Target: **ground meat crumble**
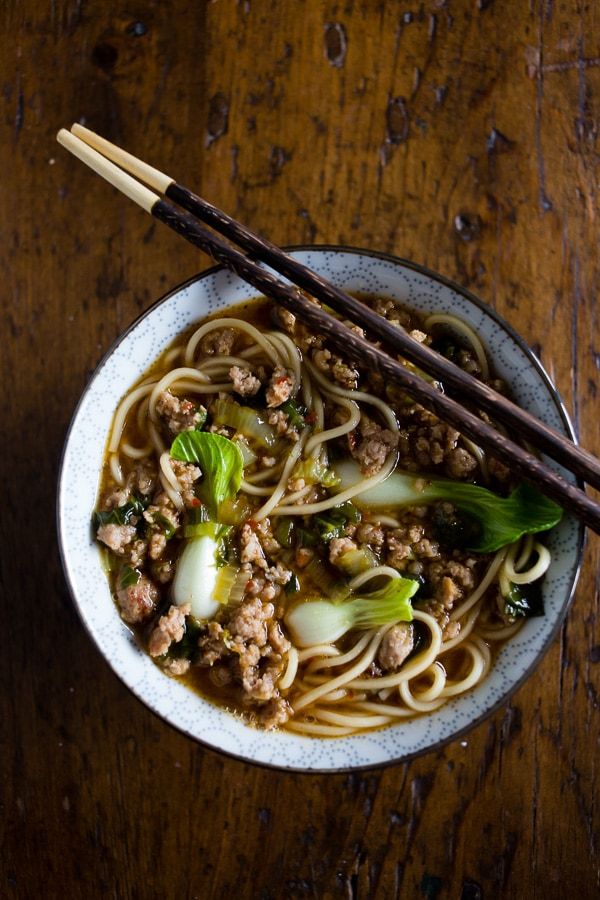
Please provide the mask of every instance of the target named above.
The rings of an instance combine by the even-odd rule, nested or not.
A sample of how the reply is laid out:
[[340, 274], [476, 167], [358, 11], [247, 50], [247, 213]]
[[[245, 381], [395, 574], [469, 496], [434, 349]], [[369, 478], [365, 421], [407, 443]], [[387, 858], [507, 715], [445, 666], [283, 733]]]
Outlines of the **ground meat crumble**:
[[[192, 463], [170, 460], [186, 509], [178, 510], [159, 482], [156, 466], [145, 462], [134, 464], [122, 487], [113, 487], [102, 501], [106, 512], [124, 505], [134, 496], [143, 499], [143, 512], [127, 519], [127, 524], [103, 524], [97, 528], [97, 537], [120, 561], [120, 565], [144, 570], [136, 583], [115, 592], [123, 621], [140, 627], [151, 656], [172, 676], [181, 676], [197, 665], [212, 684], [234, 693], [249, 720], [268, 730], [285, 724], [293, 714], [292, 706], [278, 687], [291, 645], [281, 625], [291, 579], [315, 558], [315, 550], [306, 545], [286, 550], [275, 538], [269, 519], [242, 522], [234, 533], [233, 559], [246, 579], [242, 601], [220, 611], [214, 621], [197, 623], [183, 644], [186, 649], [192, 633], [194, 652], [186, 659], [176, 647], [184, 638], [190, 606], [169, 605], [169, 584], [174, 578], [179, 539], [189, 509], [197, 507], [196, 485], [203, 473]], [[334, 445], [350, 453], [367, 477], [380, 471], [391, 453], [398, 453], [400, 467], [415, 472], [436, 472], [458, 480], [473, 480], [479, 462], [457, 432], [374, 373], [356, 368], [327, 348], [323, 337], [314, 335], [290, 313], [278, 309], [277, 319], [320, 373], [347, 390], [366, 389], [390, 400], [397, 415], [399, 431], [385, 427], [375, 410], [373, 418], [363, 412], [357, 427]], [[441, 544], [432, 523], [432, 507], [416, 507], [398, 516], [399, 525], [381, 524], [372, 511], [328, 542], [323, 562], [340, 571], [340, 560], [347, 552], [363, 548], [379, 563], [420, 579], [425, 588], [414, 603], [437, 619], [446, 642], [460, 634], [460, 624], [450, 619], [452, 612], [473, 589], [489, 559], [451, 550]], [[257, 365], [253, 363], [228, 366], [234, 393], [246, 398], [260, 398], [246, 403], [259, 409], [277, 437], [275, 446], [257, 454], [256, 469], [269, 469], [280, 463], [284, 440], [299, 441], [299, 430], [281, 407], [298, 389], [294, 374], [283, 366]], [[155, 403], [164, 439], [197, 428], [206, 420], [206, 408], [164, 390]], [[415, 627], [401, 622], [388, 630], [379, 647], [371, 673], [397, 672], [415, 648]], [[411, 315], [388, 300], [376, 300], [373, 308], [418, 342], [431, 344], [431, 337], [417, 327]], [[230, 356], [239, 334], [232, 327], [210, 331], [199, 344], [203, 354]], [[455, 360], [464, 370], [480, 376], [480, 367], [471, 352], [460, 349]], [[502, 463], [489, 459], [489, 470], [494, 481], [509, 484], [511, 472]], [[344, 423], [348, 412], [332, 405], [325, 410], [325, 428]], [[228, 426], [211, 424], [210, 415], [205, 430], [244, 440]], [[290, 492], [304, 490], [307, 479], [290, 476], [287, 486]], [[319, 484], [303, 499], [308, 502], [328, 496]], [[315, 412], [300, 410], [309, 425]], [[237, 349], [244, 358], [243, 343]]]
[[204, 419], [206, 415], [205, 407], [199, 407], [188, 399], [180, 399], [168, 391], [164, 391], [159, 396], [156, 403], [156, 411], [166, 425], [170, 433], [175, 435], [185, 431], [194, 430]]

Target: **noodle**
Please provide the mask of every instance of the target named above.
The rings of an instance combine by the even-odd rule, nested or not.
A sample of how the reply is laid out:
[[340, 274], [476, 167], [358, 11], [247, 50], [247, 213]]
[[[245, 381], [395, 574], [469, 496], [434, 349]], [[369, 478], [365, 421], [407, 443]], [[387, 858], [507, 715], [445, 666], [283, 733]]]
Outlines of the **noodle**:
[[[287, 705], [286, 717], [279, 720], [289, 732], [320, 738], [338, 738], [434, 712], [485, 679], [501, 646], [518, 632], [524, 621], [507, 613], [509, 591], [537, 582], [549, 568], [552, 554], [531, 534], [488, 555], [446, 551], [433, 535], [430, 513], [422, 507], [355, 508], [351, 501], [387, 479], [399, 462], [411, 472], [418, 466], [405, 456], [416, 444], [421, 454], [435, 440], [441, 448], [445, 437], [426, 437], [429, 419], [411, 419], [415, 406], [387, 402], [388, 392], [366, 373], [357, 388], [344, 387], [315, 363], [314, 349], [325, 347], [324, 338], [298, 346], [287, 332], [273, 330], [273, 319], [258, 323], [222, 316], [204, 322], [187, 338], [170, 348], [118, 404], [108, 442], [105, 479], [114, 496], [103, 511], [107, 517], [124, 495], [137, 501], [121, 520], [140, 528], [154, 528], [164, 504], [168, 529], [156, 540], [146, 569], [132, 557], [120, 556], [131, 577], [172, 579], [183, 532], [171, 543], [172, 532], [189, 522], [192, 536], [209, 534], [202, 490], [195, 494], [189, 465], [173, 462], [171, 445], [178, 432], [216, 433], [241, 442], [243, 463], [239, 492], [229, 503], [222, 554], [217, 580], [226, 586], [214, 624], [188, 618], [190, 657], [161, 654], [157, 663], [174, 662], [177, 676], [191, 658], [189, 681], [218, 702], [229, 703], [242, 683], [248, 695], [231, 706], [257, 722], [268, 705], [271, 679], [276, 685], [275, 698]], [[352, 627], [335, 642], [320, 634], [295, 647], [286, 634], [287, 610], [317, 599], [332, 605], [401, 590], [409, 576], [421, 582], [412, 604], [412, 621], [405, 615]], [[366, 415], [368, 428], [387, 432], [374, 468], [363, 467], [361, 480], [336, 493], [336, 460], [351, 453], [370, 432], [361, 426]], [[421, 328], [445, 327], [457, 332], [486, 379], [491, 376], [484, 346], [472, 328], [449, 314], [426, 316]], [[482, 447], [450, 430], [448, 440], [472, 458], [478, 482], [493, 483], [496, 476]], [[241, 616], [241, 631], [230, 634], [234, 617], [258, 605], [266, 618], [261, 627]], [[215, 398], [239, 415], [239, 431], [214, 416]], [[136, 552], [142, 553], [157, 530], [137, 533]], [[165, 392], [181, 418], [165, 425]], [[270, 385], [276, 400], [267, 403], [266, 379], [278, 368]], [[284, 403], [276, 392], [282, 370], [286, 386]], [[149, 627], [140, 625], [141, 641], [148, 642]], [[153, 482], [152, 494], [144, 494], [144, 478]], [[346, 569], [337, 558], [355, 554]], [[242, 542], [232, 549], [228, 529]], [[246, 634], [255, 636], [257, 645], [249, 650]], [[152, 501], [152, 517], [140, 513]], [[450, 578], [458, 568], [464, 580]]]

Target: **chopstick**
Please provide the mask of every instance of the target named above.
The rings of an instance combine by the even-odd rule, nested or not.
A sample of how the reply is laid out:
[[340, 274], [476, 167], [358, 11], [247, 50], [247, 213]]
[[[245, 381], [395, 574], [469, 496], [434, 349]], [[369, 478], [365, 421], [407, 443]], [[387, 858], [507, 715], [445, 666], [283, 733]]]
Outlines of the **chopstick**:
[[[182, 210], [139, 183], [95, 149], [63, 128], [57, 136], [59, 142], [99, 174], [151, 214], [238, 275], [261, 292], [276, 300], [301, 319], [315, 332], [321, 334], [347, 358], [363, 367], [375, 370], [384, 377], [401, 385], [408, 395], [510, 466], [512, 471], [538, 486], [542, 491], [600, 534], [600, 505], [547, 466], [538, 458], [509, 439], [451, 398], [434, 387], [315, 304], [306, 299], [296, 286], [284, 283], [200, 224], [192, 214]], [[146, 165], [145, 176], [154, 179], [153, 186], [162, 191], [169, 190], [172, 179]], [[311, 295], [329, 304], [328, 293], [312, 288]], [[373, 313], [378, 336], [380, 325], [387, 321]], [[576, 461], [572, 467], [578, 475], [582, 464]], [[577, 449], [566, 438], [558, 437], [572, 449]], [[342, 310], [348, 316], [349, 305]], [[162, 181], [153, 177], [155, 172]]]
[[516, 429], [521, 436], [592, 485], [600, 489], [600, 460], [543, 422], [427, 346], [420, 343], [355, 298], [341, 290], [275, 246], [168, 176], [81, 125], [75, 123], [70, 131], [116, 164], [161, 193], [249, 253], [341, 314], [359, 324], [371, 337], [380, 341], [443, 383], [446, 392], [458, 398], [467, 397], [477, 408], [486, 412], [510, 429]]

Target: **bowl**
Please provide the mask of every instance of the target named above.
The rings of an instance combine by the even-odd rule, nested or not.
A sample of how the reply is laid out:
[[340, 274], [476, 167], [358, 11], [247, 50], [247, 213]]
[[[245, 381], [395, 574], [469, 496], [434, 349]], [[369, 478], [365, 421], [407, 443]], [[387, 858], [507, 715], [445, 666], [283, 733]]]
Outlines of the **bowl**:
[[[121, 397], [177, 335], [207, 314], [244, 301], [256, 293], [245, 282], [222, 268], [213, 268], [169, 292], [127, 329], [101, 362], [80, 399], [67, 436], [59, 478], [58, 503], [58, 535], [66, 578], [83, 625], [115, 673], [148, 708], [194, 740], [243, 760], [295, 771], [338, 772], [400, 762], [456, 739], [504, 703], [533, 670], [553, 640], [568, 609], [578, 577], [583, 543], [583, 527], [567, 515], [547, 538], [553, 559], [543, 585], [546, 616], [529, 620], [501, 651], [486, 679], [473, 690], [453, 700], [434, 713], [371, 732], [339, 738], [313, 738], [282, 731], [260, 732], [166, 676], [138, 646], [132, 633], [118, 615], [90, 526], [111, 418]], [[575, 436], [560, 397], [537, 358], [510, 326], [480, 300], [447, 279], [409, 261], [371, 251], [326, 246], [294, 249], [294, 256], [345, 290], [383, 295], [428, 313], [442, 309], [464, 318], [480, 335], [489, 349], [497, 374], [509, 383], [516, 402], [570, 438]]]

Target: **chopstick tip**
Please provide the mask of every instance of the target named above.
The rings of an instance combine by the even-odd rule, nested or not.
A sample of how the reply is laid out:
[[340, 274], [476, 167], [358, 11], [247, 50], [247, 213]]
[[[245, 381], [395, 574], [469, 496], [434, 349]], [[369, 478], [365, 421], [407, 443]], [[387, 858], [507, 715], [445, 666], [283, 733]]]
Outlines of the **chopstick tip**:
[[56, 140], [62, 145], [67, 147], [69, 139], [71, 137], [71, 133], [65, 128], [61, 128], [56, 135]]

